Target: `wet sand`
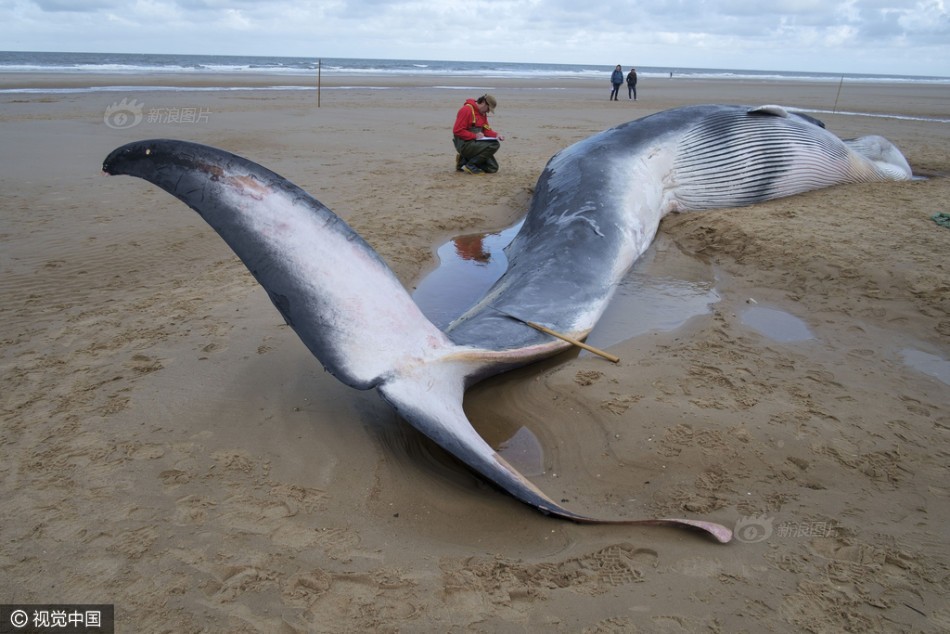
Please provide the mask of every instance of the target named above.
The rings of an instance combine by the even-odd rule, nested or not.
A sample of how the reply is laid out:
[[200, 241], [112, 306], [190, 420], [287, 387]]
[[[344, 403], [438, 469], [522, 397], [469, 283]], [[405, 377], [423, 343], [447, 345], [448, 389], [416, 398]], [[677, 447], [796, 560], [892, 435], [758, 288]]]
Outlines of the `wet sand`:
[[[318, 110], [315, 91], [2, 93], [0, 115], [2, 415], [0, 466], [0, 597], [5, 602], [114, 602], [120, 631], [338, 632], [946, 631], [950, 626], [949, 482], [950, 232], [929, 219], [950, 209], [950, 124], [912, 118], [950, 118], [946, 86], [805, 83], [642, 80], [639, 101], [608, 102], [609, 84], [584, 82], [398, 79], [324, 78]], [[901, 147], [921, 181], [839, 187], [747, 208], [667, 217], [648, 262], [650, 275], [708, 280], [720, 301], [676, 328], [655, 330], [608, 346], [621, 364], [572, 353], [489, 380], [469, 391], [465, 407], [482, 435], [500, 445], [526, 427], [542, 451], [534, 483], [570, 508], [600, 516], [705, 518], [738, 528], [740, 538], [725, 546], [683, 530], [578, 525], [544, 517], [485, 484], [406, 425], [372, 392], [353, 391], [324, 373], [223, 242], [180, 202], [140, 180], [100, 175], [101, 161], [113, 147], [141, 138], [176, 137], [219, 146], [261, 162], [311, 192], [367, 238], [411, 289], [435, 265], [434, 248], [456, 235], [503, 229], [523, 215], [535, 180], [551, 154], [595, 131], [669, 107], [701, 103], [773, 103], [828, 112], [818, 116], [840, 137], [881, 134]], [[476, 177], [455, 173], [449, 128], [458, 105], [489, 87], [500, 102], [494, 125], [506, 135], [497, 175]], [[752, 326], [754, 310], [768, 310], [766, 323], [799, 319], [809, 336], [788, 341]], [[218, 78], [102, 78], [102, 85], [218, 84]], [[105, 124], [123, 98], [140, 104], [143, 120], [122, 130]], [[0, 87], [66, 85], [63, 77], [0, 75]], [[905, 115], [909, 118], [829, 114], [838, 111]]]

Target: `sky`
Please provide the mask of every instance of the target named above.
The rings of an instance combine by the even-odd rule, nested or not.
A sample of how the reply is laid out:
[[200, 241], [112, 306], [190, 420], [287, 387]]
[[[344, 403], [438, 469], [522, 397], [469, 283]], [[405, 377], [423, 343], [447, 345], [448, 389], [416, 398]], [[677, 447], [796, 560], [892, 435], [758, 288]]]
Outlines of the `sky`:
[[0, 50], [245, 55], [602, 64], [612, 65], [950, 76], [950, 0], [603, 0], [590, 4], [576, 0], [165, 0], [0, 0]]

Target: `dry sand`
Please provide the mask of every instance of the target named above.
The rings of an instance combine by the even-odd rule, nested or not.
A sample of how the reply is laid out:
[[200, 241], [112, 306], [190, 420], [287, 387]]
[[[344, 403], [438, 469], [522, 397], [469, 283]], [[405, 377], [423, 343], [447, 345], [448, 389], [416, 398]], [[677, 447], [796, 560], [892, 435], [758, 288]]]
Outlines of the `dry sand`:
[[[223, 242], [182, 204], [145, 182], [99, 174], [103, 157], [122, 142], [151, 137], [187, 138], [243, 154], [290, 178], [340, 214], [374, 245], [409, 287], [434, 266], [433, 249], [452, 235], [503, 228], [524, 213], [533, 183], [552, 153], [596, 131], [662, 109], [692, 103], [772, 103], [844, 111], [950, 118], [947, 86], [852, 84], [830, 84], [643, 80], [638, 102], [608, 102], [609, 84], [444, 80], [472, 90], [452, 90], [405, 79], [379, 91], [380, 80], [326, 80], [318, 110], [315, 91], [8, 94], [0, 96], [2, 427], [0, 431], [0, 601], [114, 603], [122, 632], [693, 632], [944, 632], [950, 630], [950, 452], [950, 270], [950, 232], [929, 219], [950, 209], [950, 123], [835, 114], [820, 117], [843, 138], [876, 132], [893, 140], [925, 181], [839, 187], [749, 208], [668, 217], [661, 228], [656, 274], [675, 275], [681, 260], [713, 272], [720, 302], [679, 328], [645, 334], [610, 347], [622, 363], [569, 354], [489, 381], [471, 391], [465, 405], [480, 432], [497, 444], [525, 425], [541, 440], [544, 470], [533, 482], [571, 508], [608, 517], [691, 516], [737, 526], [743, 539], [724, 546], [684, 530], [577, 525], [544, 517], [480, 481], [402, 422], [374, 393], [350, 390], [322, 371]], [[449, 127], [458, 105], [489, 85], [500, 101], [495, 126], [507, 135], [497, 176], [475, 177], [454, 173]], [[812, 338], [784, 343], [745, 324], [749, 307], [770, 308], [805, 321]], [[123, 99], [137, 100], [151, 116], [127, 130], [105, 126], [107, 108]], [[64, 78], [6, 76], [0, 85], [64, 85]], [[155, 78], [123, 78], [121, 84], [156, 83]]]

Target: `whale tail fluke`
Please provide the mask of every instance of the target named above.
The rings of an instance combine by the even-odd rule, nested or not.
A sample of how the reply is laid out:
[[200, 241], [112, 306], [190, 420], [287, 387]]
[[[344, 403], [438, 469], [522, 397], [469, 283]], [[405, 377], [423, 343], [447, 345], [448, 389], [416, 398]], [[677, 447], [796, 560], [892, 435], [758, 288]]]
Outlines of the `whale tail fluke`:
[[[482, 475], [522, 501], [552, 515], [581, 522], [604, 522], [572, 512], [554, 502], [495, 452], [475, 431], [462, 409], [464, 390], [471, 379], [491, 373], [492, 368], [510, 368], [542, 356], [563, 345], [560, 341], [516, 349], [484, 350], [455, 344], [425, 317], [388, 266], [370, 246], [338, 216], [293, 183], [253, 162], [219, 149], [177, 140], [145, 140], [115, 149], [102, 164], [105, 173], [135, 176], [161, 187], [192, 208], [224, 239], [266, 291], [279, 312], [326, 369], [344, 383], [357, 389], [375, 388], [413, 426]], [[730, 540], [732, 531], [720, 525], [690, 520], [667, 519], [659, 520], [605, 520], [609, 523], [674, 525], [702, 529], [723, 543]]]

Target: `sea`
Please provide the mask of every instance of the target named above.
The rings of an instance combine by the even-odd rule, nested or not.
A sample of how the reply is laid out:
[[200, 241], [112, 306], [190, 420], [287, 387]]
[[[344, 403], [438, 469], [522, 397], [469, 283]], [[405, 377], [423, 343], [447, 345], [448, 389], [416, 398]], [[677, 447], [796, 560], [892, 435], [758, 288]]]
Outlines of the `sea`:
[[[276, 78], [287, 77], [314, 76], [318, 71], [329, 76], [409, 76], [525, 79], [598, 79], [609, 75], [615, 64], [600, 65], [426, 60], [318, 58], [245, 56], [33, 52], [0, 52], [0, 73], [58, 73], [70, 75], [97, 74], [115, 75], [118, 83], [122, 75], [201, 74], [254, 74]], [[817, 81], [902, 82], [950, 85], [950, 78], [945, 77], [753, 70], [659, 67], [637, 67], [638, 76], [645, 78], [653, 77], [698, 79]], [[69, 91], [109, 90], [106, 85], [93, 88], [73, 88]], [[43, 88], [34, 90], [52, 91], [57, 89]]]

